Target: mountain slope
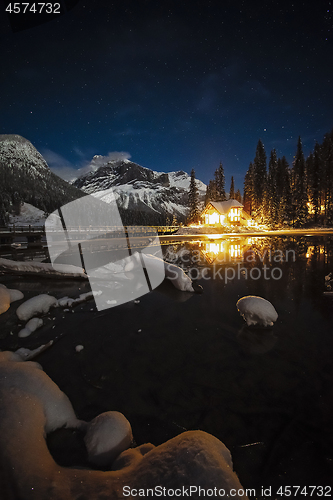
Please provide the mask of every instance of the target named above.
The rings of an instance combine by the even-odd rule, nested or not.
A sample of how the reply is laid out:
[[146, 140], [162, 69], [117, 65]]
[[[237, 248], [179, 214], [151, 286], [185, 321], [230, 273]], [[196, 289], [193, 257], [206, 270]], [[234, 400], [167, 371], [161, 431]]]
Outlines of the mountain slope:
[[46, 162], [42, 156], [32, 144], [26, 139], [18, 135], [9, 135], [0, 135], [0, 225], [6, 224], [8, 218], [7, 212], [19, 213], [22, 202], [28, 203], [46, 212], [51, 212], [60, 206], [84, 195], [84, 193], [54, 174], [49, 168]]
[[[101, 200], [107, 202], [112, 199], [111, 192], [115, 195], [119, 209], [125, 223], [143, 224], [147, 223], [164, 224], [166, 219], [175, 216], [180, 220], [184, 220], [188, 213], [188, 193], [190, 181], [190, 176], [182, 171], [167, 173], [153, 171], [128, 160], [114, 160], [103, 163], [103, 157], [95, 156], [90, 165], [91, 171], [87, 174], [83, 175], [74, 181], [73, 185]], [[207, 187], [201, 181], [197, 181], [200, 200], [203, 200]]]

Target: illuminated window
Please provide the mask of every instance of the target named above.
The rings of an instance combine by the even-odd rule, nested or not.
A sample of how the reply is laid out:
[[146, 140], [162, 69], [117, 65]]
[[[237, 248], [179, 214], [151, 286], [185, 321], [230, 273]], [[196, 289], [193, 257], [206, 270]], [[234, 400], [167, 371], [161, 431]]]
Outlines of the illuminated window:
[[239, 209], [237, 208], [232, 208], [231, 210], [230, 208], [229, 217], [231, 222], [236, 222], [240, 221], [240, 216]]
[[215, 211], [214, 213], [209, 215], [209, 224], [217, 224], [219, 221], [219, 216]]

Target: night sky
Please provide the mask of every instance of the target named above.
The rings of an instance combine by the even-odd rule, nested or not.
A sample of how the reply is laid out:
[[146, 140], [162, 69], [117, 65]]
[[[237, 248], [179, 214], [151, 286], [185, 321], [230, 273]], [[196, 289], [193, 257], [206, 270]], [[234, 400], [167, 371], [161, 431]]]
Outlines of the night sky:
[[84, 167], [95, 154], [117, 157], [117, 152], [137, 163], [157, 171], [196, 170], [196, 177], [207, 183], [222, 160], [225, 170], [227, 191], [233, 174], [237, 188], [243, 189], [244, 174], [254, 157], [258, 139], [262, 139], [268, 156], [273, 147], [291, 163], [296, 150], [297, 139], [300, 134], [306, 156], [313, 148], [316, 140], [322, 142], [324, 134], [333, 128], [333, 27], [333, 2], [325, 0], [308, 2], [292, 1], [238, 1], [137, 0], [129, 1], [83, 0], [66, 13], [51, 21], [29, 29], [13, 32], [4, 9], [9, 0], [0, 0], [1, 13], [0, 134], [18, 133], [30, 140], [45, 157], [51, 168], [65, 176], [72, 176], [72, 170]]

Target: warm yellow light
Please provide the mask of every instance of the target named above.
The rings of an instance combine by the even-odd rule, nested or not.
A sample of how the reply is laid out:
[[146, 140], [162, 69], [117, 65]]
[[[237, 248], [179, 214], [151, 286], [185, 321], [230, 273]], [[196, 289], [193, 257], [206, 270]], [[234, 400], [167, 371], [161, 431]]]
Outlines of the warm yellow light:
[[236, 258], [240, 257], [241, 253], [241, 249], [240, 245], [230, 245], [230, 250], [229, 248], [230, 255], [232, 258]]
[[219, 216], [215, 211], [213, 214], [209, 214], [209, 224], [215, 224], [219, 222]]
[[209, 243], [208, 248], [209, 253], [219, 254], [222, 251], [219, 244], [215, 243]]

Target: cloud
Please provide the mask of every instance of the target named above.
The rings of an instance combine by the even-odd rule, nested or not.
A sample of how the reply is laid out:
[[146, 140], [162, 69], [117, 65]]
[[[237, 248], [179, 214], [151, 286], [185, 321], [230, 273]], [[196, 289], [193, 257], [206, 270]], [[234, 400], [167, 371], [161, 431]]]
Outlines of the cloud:
[[128, 160], [132, 157], [129, 153], [125, 152], [119, 152], [115, 151], [117, 152], [110, 152], [105, 156], [99, 155], [95, 156], [90, 164], [86, 167], [80, 169], [80, 172], [81, 171], [85, 170], [83, 169], [88, 167], [87, 173], [89, 171], [93, 171], [97, 170], [100, 166], [110, 161], [123, 160]]
[[78, 168], [76, 167], [69, 161], [59, 154], [49, 149], [45, 149], [40, 152], [44, 158], [53, 172], [60, 177], [68, 181], [74, 180], [77, 176]]
[[102, 165], [110, 161], [121, 160], [127, 160], [131, 158], [130, 154], [126, 152], [109, 152], [106, 156], [98, 155], [94, 156], [92, 160], [89, 161], [84, 159], [83, 153], [76, 147], [76, 152], [80, 159], [79, 163], [75, 165], [59, 154], [49, 149], [44, 149], [41, 153], [52, 171], [57, 175], [67, 181], [73, 181], [78, 177], [97, 170]]

